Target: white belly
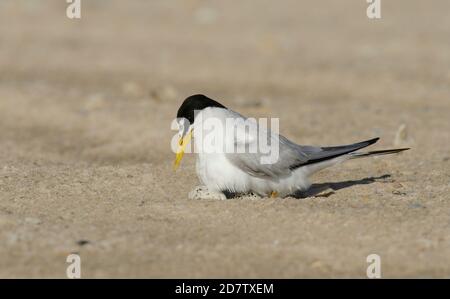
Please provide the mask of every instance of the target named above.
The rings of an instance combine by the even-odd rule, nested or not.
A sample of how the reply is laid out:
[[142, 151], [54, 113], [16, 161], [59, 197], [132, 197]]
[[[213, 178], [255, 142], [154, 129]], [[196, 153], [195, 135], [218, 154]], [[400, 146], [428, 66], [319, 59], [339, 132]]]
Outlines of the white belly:
[[217, 153], [211, 154], [200, 153], [197, 158], [196, 167], [197, 173], [200, 180], [209, 190], [219, 192], [227, 191], [239, 193], [248, 193], [252, 192], [262, 196], [267, 196], [276, 191], [281, 196], [286, 196], [300, 190], [305, 190], [309, 188], [310, 184], [307, 179], [308, 173], [308, 169], [304, 168], [300, 168], [293, 172], [290, 176], [276, 180], [259, 178], [250, 175], [230, 163], [224, 154]]

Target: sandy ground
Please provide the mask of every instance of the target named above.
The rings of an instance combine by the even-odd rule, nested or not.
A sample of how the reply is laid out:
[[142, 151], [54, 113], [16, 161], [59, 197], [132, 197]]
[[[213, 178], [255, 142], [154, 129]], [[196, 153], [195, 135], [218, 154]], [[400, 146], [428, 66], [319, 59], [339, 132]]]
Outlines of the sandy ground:
[[[82, 20], [69, 20], [65, 15], [65, 1], [4, 1], [0, 1], [0, 277], [65, 277], [67, 255], [76, 251], [82, 258], [82, 277], [199, 277], [277, 278], [326, 277], [366, 277], [367, 254], [380, 254], [383, 277], [450, 277], [450, 5], [448, 1], [383, 1], [381, 21], [366, 18], [366, 1], [192, 1], [82, 1]], [[373, 149], [407, 146], [413, 150], [396, 156], [353, 161], [317, 174], [313, 179], [316, 184], [330, 183], [335, 190], [316, 197], [254, 200], [237, 199], [224, 201], [188, 200], [187, 195], [198, 183], [194, 170], [195, 156], [185, 157], [180, 171], [172, 172], [173, 154], [168, 146], [174, 133], [169, 126], [182, 99], [194, 93], [204, 93], [249, 116], [279, 116], [282, 134], [301, 144], [330, 145], [350, 143], [378, 136], [382, 139]], [[406, 125], [406, 137], [394, 144], [396, 132], [402, 124]]]

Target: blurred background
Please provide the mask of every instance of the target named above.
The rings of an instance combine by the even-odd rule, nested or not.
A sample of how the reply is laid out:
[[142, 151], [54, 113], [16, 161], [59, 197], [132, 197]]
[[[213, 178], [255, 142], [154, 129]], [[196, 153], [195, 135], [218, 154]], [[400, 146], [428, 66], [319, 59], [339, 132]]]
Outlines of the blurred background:
[[[365, 256], [377, 250], [386, 257], [386, 276], [450, 276], [450, 225], [448, 221], [450, 165], [450, 3], [444, 0], [426, 1], [382, 1], [381, 19], [369, 19], [365, 13], [369, 4], [363, 0], [337, 1], [260, 0], [226, 1], [201, 0], [155, 1], [82, 0], [81, 20], [66, 17], [67, 1], [0, 0], [0, 238], [6, 242], [0, 248], [0, 277], [65, 277], [65, 256], [71, 252], [81, 252], [86, 277], [356, 277], [365, 276]], [[379, 183], [368, 181], [334, 192], [331, 196], [303, 202], [285, 199], [274, 202], [189, 202], [186, 195], [197, 183], [193, 156], [183, 160], [182, 171], [173, 174], [170, 141], [175, 132], [169, 126], [184, 97], [200, 92], [249, 117], [279, 117], [281, 133], [300, 144], [327, 145], [345, 144], [380, 136], [379, 147], [414, 147], [402, 156], [348, 164], [315, 177], [320, 182], [356, 180], [389, 174], [394, 178]]]

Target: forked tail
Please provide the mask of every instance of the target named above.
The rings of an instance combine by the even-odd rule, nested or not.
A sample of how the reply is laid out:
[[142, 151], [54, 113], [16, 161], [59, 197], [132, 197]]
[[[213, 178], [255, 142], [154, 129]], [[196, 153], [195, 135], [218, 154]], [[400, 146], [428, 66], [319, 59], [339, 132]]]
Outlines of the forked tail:
[[398, 149], [394, 149], [382, 150], [363, 152], [354, 152], [349, 154], [351, 160], [352, 159], [365, 157], [374, 156], [385, 155], [389, 154], [393, 154], [401, 152], [407, 150], [411, 149], [409, 148], [400, 148]]
[[379, 138], [376, 138], [353, 144], [341, 146], [327, 147], [321, 147], [321, 151], [311, 154], [308, 161], [299, 166], [309, 165], [309, 173], [311, 174], [318, 171], [345, 161], [351, 159], [382, 155], [395, 154], [410, 149], [408, 148], [403, 148], [383, 150], [370, 151], [364, 152], [357, 151], [375, 143], [379, 140]]

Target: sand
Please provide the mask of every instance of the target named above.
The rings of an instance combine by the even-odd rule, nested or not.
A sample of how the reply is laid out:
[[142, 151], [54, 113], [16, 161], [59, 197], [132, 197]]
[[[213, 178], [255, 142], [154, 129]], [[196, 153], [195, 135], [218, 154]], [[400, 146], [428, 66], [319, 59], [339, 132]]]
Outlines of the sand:
[[[450, 277], [450, 22], [448, 1], [383, 1], [380, 21], [366, 18], [366, 1], [232, 1], [82, 1], [82, 20], [69, 20], [65, 15], [65, 1], [0, 1], [0, 277], [66, 277], [66, 258], [71, 252], [80, 254], [82, 277], [215, 278], [241, 278], [366, 277], [367, 255], [374, 253], [381, 257], [382, 277]], [[309, 198], [208, 200], [188, 200], [188, 193], [199, 183], [195, 173], [195, 156], [187, 155], [177, 173], [171, 169], [174, 157], [169, 144], [175, 133], [169, 126], [182, 99], [194, 93], [203, 93], [250, 117], [280, 117], [281, 133], [297, 143], [317, 145], [335, 145], [382, 137], [373, 148], [412, 147], [401, 155], [351, 161], [313, 176], [316, 188], [327, 184], [334, 189]]]

